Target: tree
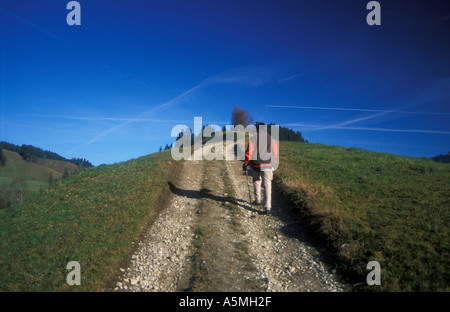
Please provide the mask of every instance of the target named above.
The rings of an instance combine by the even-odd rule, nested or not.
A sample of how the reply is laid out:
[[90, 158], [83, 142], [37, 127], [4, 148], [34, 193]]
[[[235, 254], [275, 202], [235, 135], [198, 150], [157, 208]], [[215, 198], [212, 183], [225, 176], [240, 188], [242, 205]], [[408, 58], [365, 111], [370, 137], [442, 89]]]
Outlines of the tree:
[[35, 147], [31, 145], [26, 145], [24, 144], [21, 146], [16, 145], [2, 141], [0, 141], [0, 147], [6, 150], [18, 153], [25, 161], [32, 162], [37, 162], [38, 158], [56, 160], [69, 162], [77, 165], [81, 168], [82, 167], [94, 167], [91, 163], [85, 159], [75, 158], [70, 159], [70, 160], [63, 157], [53, 152], [40, 149], [42, 148]]
[[244, 126], [244, 127], [248, 125], [253, 124], [253, 119], [247, 111], [238, 107], [239, 106], [235, 105], [232, 112], [231, 120], [231, 124], [234, 126], [240, 125]]
[[73, 158], [69, 160], [68, 161], [76, 165], [80, 168], [90, 167], [94, 167], [93, 166], [90, 162], [85, 159], [77, 158]]
[[[307, 141], [303, 138], [301, 133], [297, 131], [298, 132], [296, 132], [291, 129], [285, 127], [279, 126], [279, 140], [282, 141], [292, 141], [301, 142], [305, 142]], [[271, 123], [267, 125], [267, 129], [270, 135], [271, 130], [271, 126], [275, 124]], [[260, 122], [256, 122], [255, 125], [261, 124]]]
[[[187, 140], [185, 141], [190, 140], [190, 145], [193, 145], [195, 141], [196, 137], [193, 132], [191, 128], [187, 128], [183, 130], [178, 134], [175, 144], [175, 148], [177, 148], [182, 145], [182, 141]], [[186, 141], [184, 145], [186, 146]]]
[[450, 152], [446, 153], [448, 154], [441, 154], [431, 158], [433, 160], [436, 162], [445, 163], [450, 163]]
[[[204, 144], [215, 137], [216, 136], [218, 131], [212, 126], [210, 125], [208, 125], [202, 129], [203, 138], [202, 139], [202, 144]], [[211, 137], [207, 136], [205, 136], [205, 133], [210, 134], [211, 134]]]
[[6, 164], [7, 158], [3, 153], [1, 146], [0, 149], [0, 167], [4, 167]]
[[28, 162], [32, 162], [37, 163], [37, 159], [38, 157], [36, 151], [36, 149], [32, 146], [23, 144], [20, 149], [19, 154], [24, 160]]

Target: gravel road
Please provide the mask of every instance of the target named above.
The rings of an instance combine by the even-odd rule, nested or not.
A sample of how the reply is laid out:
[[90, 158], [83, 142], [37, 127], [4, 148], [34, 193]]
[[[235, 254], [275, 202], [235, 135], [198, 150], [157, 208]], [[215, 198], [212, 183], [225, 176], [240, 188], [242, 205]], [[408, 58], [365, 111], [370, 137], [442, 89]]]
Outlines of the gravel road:
[[255, 207], [250, 204], [246, 178], [241, 169], [242, 161], [198, 160], [185, 160], [177, 180], [168, 182], [171, 192], [168, 203], [137, 247], [128, 267], [120, 269], [120, 277], [115, 286], [114, 291], [151, 292], [197, 291], [256, 291], [279, 292], [335, 292], [344, 290], [333, 274], [334, 270], [319, 260], [318, 253], [305, 238], [301, 221], [296, 213], [281, 199], [275, 194], [273, 200], [273, 215], [264, 215], [261, 207]]

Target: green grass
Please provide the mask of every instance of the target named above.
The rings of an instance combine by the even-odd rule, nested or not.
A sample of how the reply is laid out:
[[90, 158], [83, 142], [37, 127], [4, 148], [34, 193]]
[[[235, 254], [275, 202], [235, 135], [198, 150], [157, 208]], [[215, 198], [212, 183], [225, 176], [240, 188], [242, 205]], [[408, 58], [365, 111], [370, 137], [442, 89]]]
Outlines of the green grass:
[[69, 173], [73, 172], [78, 169], [76, 165], [68, 162], [42, 159], [38, 159], [37, 163], [27, 162], [23, 160], [21, 156], [17, 153], [6, 150], [2, 150], [7, 159], [5, 167], [0, 167], [0, 190], [7, 187], [9, 183], [16, 179], [25, 181], [29, 191], [36, 191], [48, 185], [50, 174], [54, 180], [60, 180], [65, 170]]
[[[67, 178], [45, 189], [36, 192], [26, 201], [13, 209], [0, 210], [0, 291], [105, 291], [111, 287], [119, 272], [120, 265], [126, 265], [126, 261], [135, 248], [132, 242], [137, 242], [147, 226], [157, 214], [162, 193], [167, 187], [167, 181], [174, 167], [169, 150], [122, 163], [82, 169], [72, 174]], [[81, 286], [68, 286], [65, 278], [69, 272], [66, 268], [68, 261], [79, 261], [81, 268]]]
[[[48, 182], [39, 181], [33, 180], [23, 180], [26, 182], [28, 189], [28, 190], [33, 192], [45, 187], [48, 186]], [[14, 178], [4, 177], [0, 177], [0, 189], [4, 187], [6, 187], [10, 184], [15, 180]]]
[[35, 163], [29, 162], [24, 161], [20, 155], [14, 152], [4, 150], [3, 152], [7, 158], [6, 166], [1, 168], [0, 169], [0, 177], [19, 178], [26, 180], [48, 182], [49, 176], [51, 172], [54, 178], [60, 178], [63, 174], [51, 168], [40, 165]]
[[450, 165], [439, 164], [427, 159], [412, 158], [372, 152], [356, 149], [322, 145], [287, 142], [280, 142], [280, 166], [276, 173], [276, 181], [284, 193], [298, 208], [323, 240], [338, 253], [341, 269], [355, 280], [365, 284], [365, 276], [370, 272], [365, 268], [369, 261], [378, 261], [381, 266], [381, 286], [365, 286], [364, 290], [401, 291], [450, 291], [450, 242], [449, 238], [450, 220]]
[[[368, 273], [366, 266], [369, 261], [379, 261], [381, 266], [381, 286], [367, 286], [365, 290], [402, 291], [449, 291], [450, 245], [449, 237], [450, 217], [450, 166], [426, 160], [324, 145], [280, 142], [280, 166], [276, 173], [275, 181], [282, 191], [299, 209], [324, 241], [338, 253], [340, 269], [363, 284]], [[174, 168], [169, 150], [119, 164], [82, 169], [73, 173], [66, 179], [32, 194], [26, 201], [12, 209], [0, 210], [0, 291], [103, 291], [112, 286], [120, 266], [125, 264], [140, 236], [157, 214], [159, 199]], [[78, 261], [81, 266], [81, 286], [67, 286], [66, 281], [67, 271], [66, 266], [69, 261]], [[0, 183], [8, 178], [0, 175]]]

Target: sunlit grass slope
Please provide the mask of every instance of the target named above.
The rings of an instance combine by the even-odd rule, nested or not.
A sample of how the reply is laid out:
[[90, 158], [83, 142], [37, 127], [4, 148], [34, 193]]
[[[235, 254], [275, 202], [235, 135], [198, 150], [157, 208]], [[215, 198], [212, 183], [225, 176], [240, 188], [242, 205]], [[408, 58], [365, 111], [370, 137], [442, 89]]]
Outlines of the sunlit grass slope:
[[[109, 289], [118, 273], [120, 265], [124, 265], [138, 240], [149, 223], [154, 219], [161, 204], [162, 195], [167, 186], [167, 181], [175, 166], [168, 150], [122, 163], [82, 169], [44, 190], [35, 192], [28, 200], [13, 209], [0, 211], [0, 291], [103, 291]], [[79, 261], [81, 268], [81, 286], [67, 286], [66, 278], [70, 271], [66, 268], [69, 261]]]
[[51, 175], [53, 180], [57, 180], [61, 179], [65, 170], [70, 173], [78, 169], [76, 165], [68, 162], [54, 160], [38, 159], [37, 163], [27, 162], [17, 153], [3, 149], [3, 154], [8, 158], [4, 167], [0, 167], [0, 187], [3, 183], [7, 184], [17, 179], [24, 180], [27, 184], [29, 190], [34, 191], [46, 186], [48, 184], [50, 175]]
[[280, 142], [280, 166], [276, 173], [276, 180], [283, 192], [300, 210], [316, 231], [318, 235], [338, 252], [341, 269], [349, 274], [354, 274], [354, 281], [366, 285], [365, 276], [371, 271], [366, 268], [368, 261], [378, 261], [381, 266], [381, 286], [364, 287], [368, 290], [401, 291], [450, 291], [450, 241], [449, 237], [450, 221], [450, 166], [446, 164], [439, 164], [427, 159], [412, 158], [342, 147], [288, 142]]

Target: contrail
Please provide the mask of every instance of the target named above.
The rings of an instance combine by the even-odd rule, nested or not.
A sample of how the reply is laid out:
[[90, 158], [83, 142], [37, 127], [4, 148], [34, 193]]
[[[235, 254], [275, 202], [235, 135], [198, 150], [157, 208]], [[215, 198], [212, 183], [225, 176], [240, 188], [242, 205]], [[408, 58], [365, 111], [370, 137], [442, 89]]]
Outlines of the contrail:
[[[63, 119], [67, 120], [90, 121], [96, 122], [97, 121], [125, 122], [131, 122], [136, 123], [141, 122], [150, 123], [168, 123], [173, 124], [192, 123], [194, 120], [177, 120], [173, 119], [151, 118], [141, 118], [119, 117], [96, 117], [74, 116], [59, 115], [49, 114], [14, 114], [14, 116], [18, 116], [37, 117], [42, 118]], [[227, 121], [203, 120], [204, 124], [216, 124], [218, 125], [227, 123]]]
[[25, 23], [42, 32], [61, 42], [74, 48], [79, 48], [77, 47], [71, 43], [61, 38], [33, 23], [11, 12], [0, 7], [0, 11], [17, 19]]
[[[66, 45], [67, 45], [84, 53], [87, 54], [89, 51], [79, 46], [75, 46], [75, 45], [52, 33], [29, 21], [16, 14], [2, 8], [0, 8], [0, 12], [2, 12], [13, 17], [30, 26], [55, 39]], [[148, 84], [144, 81], [137, 78], [129, 75], [118, 70], [108, 65], [100, 63], [96, 63], [96, 64], [101, 72], [105, 72], [112, 75], [117, 78], [122, 78], [130, 80], [131, 82], [135, 82], [143, 87], [148, 88]]]
[[321, 128], [316, 129], [318, 130], [333, 129], [337, 129], [339, 127], [340, 127], [352, 124], [357, 123], [361, 121], [369, 120], [375, 118], [389, 114], [385, 112], [380, 112], [378, 113], [372, 114], [368, 116], [358, 118], [350, 120], [349, 120], [335, 124], [329, 126], [325, 126]]
[[[147, 111], [142, 113], [135, 118], [135, 119], [139, 119], [146, 115], [153, 113], [155, 113], [176, 103], [180, 100], [183, 100], [184, 97], [198, 89], [205, 83], [201, 81], [201, 83], [193, 87], [181, 94], [175, 97], [170, 100], [158, 105]], [[102, 137], [116, 130], [134, 122], [136, 122], [132, 119], [129, 119], [123, 123], [109, 129], [99, 134], [87, 142], [86, 145], [89, 145], [95, 142]]]
[[[412, 129], [397, 129], [387, 128], [365, 127], [353, 127], [343, 126], [344, 122], [342, 125], [334, 125], [326, 126], [310, 125], [302, 123], [289, 123], [287, 124], [282, 124], [282, 126], [291, 127], [302, 127], [306, 131], [316, 131], [332, 129], [337, 130], [355, 130], [385, 132], [392, 132], [411, 133], [434, 134], [450, 134], [450, 131], [434, 130]], [[344, 124], [349, 124], [348, 122]]]
[[117, 117], [95, 117], [73, 116], [60, 115], [46, 114], [16, 114], [16, 116], [24, 116], [44, 118], [61, 119], [71, 120], [88, 121], [106, 121], [129, 122], [127, 121], [134, 122], [145, 122], [166, 123], [186, 123], [192, 120], [172, 120], [168, 119], [148, 118], [139, 118]]
[[[186, 101], [185, 97], [194, 92], [207, 86], [216, 84], [247, 85], [254, 87], [260, 86], [267, 83], [272, 82], [275, 76], [280, 75], [280, 69], [267, 66], [262, 67], [240, 68], [228, 70], [212, 76], [206, 79], [179, 95], [166, 102], [159, 105], [135, 117], [134, 119], [140, 119], [149, 114], [153, 114], [169, 107], [181, 101]], [[104, 131], [94, 137], [82, 146], [86, 146], [95, 142], [99, 139], [125, 126], [135, 122], [132, 118], [122, 123]], [[79, 148], [78, 146], [70, 151], [72, 151]]]
[[163, 109], [167, 108], [181, 100], [184, 100], [184, 97], [200, 88], [204, 86], [207, 81], [207, 79], [181, 94], [175, 97], [140, 114], [134, 118], [127, 119], [122, 123], [106, 130], [100, 133], [82, 145], [72, 148], [68, 153], [72, 153], [73, 151], [82, 147], [90, 145], [94, 143], [101, 138], [121, 128], [137, 121], [141, 119], [146, 115], [157, 112]]
[[274, 105], [265, 105], [266, 107], [277, 108], [281, 108], [304, 109], [326, 110], [341, 111], [345, 111], [368, 112], [372, 112], [385, 114], [389, 114], [393, 113], [398, 114], [405, 114], [426, 115], [433, 115], [446, 116], [450, 116], [450, 113], [434, 112], [425, 112], [409, 111], [387, 110], [366, 109], [358, 108], [350, 108], [330, 107], [308, 106], [294, 106]]
[[389, 132], [393, 132], [412, 133], [433, 134], [450, 134], [450, 132], [448, 131], [432, 130], [409, 129], [396, 129], [382, 128], [362, 127], [335, 127], [331, 129], [346, 130], [357, 130], [370, 131]]

